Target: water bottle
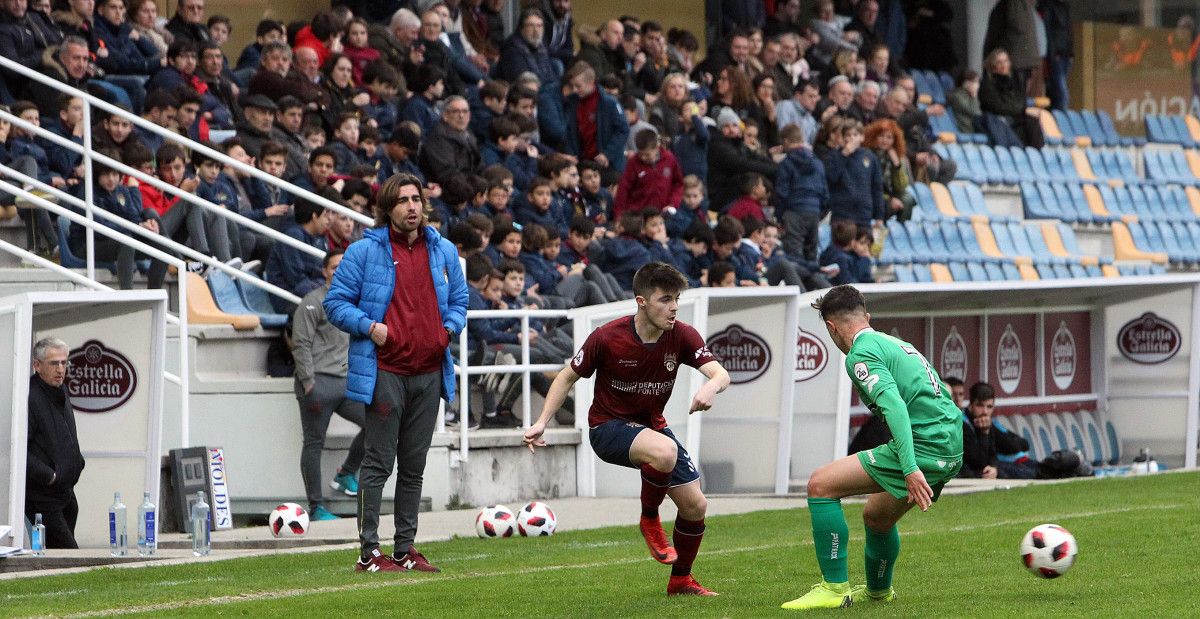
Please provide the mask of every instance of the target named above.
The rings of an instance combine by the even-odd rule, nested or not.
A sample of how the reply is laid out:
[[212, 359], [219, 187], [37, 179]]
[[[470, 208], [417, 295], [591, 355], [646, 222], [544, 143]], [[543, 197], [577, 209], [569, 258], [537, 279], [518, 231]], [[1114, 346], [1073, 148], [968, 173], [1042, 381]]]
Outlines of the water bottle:
[[138, 532], [138, 554], [143, 557], [155, 555], [156, 549], [156, 506], [150, 501], [150, 491], [145, 491], [144, 500], [139, 509]]
[[45, 552], [45, 526], [43, 523], [43, 517], [41, 513], [35, 514], [35, 522], [31, 536], [31, 549], [34, 556], [44, 556]]
[[211, 549], [209, 514], [210, 509], [204, 498], [204, 491], [198, 491], [195, 503], [191, 506], [192, 544], [193, 556], [206, 556], [210, 553]]
[[126, 556], [128, 552], [127, 526], [127, 512], [126, 507], [121, 501], [120, 492], [114, 492], [114, 502], [109, 510], [109, 531], [111, 555], [115, 557], [121, 557]]

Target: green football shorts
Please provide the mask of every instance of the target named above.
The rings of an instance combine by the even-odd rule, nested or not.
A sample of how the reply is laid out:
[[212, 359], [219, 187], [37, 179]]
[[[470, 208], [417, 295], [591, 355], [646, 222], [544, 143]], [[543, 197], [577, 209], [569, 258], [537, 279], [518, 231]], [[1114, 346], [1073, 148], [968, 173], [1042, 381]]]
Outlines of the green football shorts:
[[[888, 493], [897, 499], [907, 499], [908, 491], [898, 456], [889, 442], [874, 448], [856, 453], [867, 474]], [[933, 501], [937, 501], [946, 482], [956, 477], [961, 467], [962, 461], [961, 454], [950, 458], [931, 458], [916, 454], [916, 460], [918, 467], [924, 474], [933, 492]]]

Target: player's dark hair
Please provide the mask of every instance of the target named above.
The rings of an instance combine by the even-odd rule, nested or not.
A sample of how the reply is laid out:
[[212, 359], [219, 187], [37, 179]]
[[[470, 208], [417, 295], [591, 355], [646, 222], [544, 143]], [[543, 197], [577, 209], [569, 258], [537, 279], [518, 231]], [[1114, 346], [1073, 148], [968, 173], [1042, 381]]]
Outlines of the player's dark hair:
[[651, 262], [638, 269], [633, 278], [632, 287], [636, 296], [650, 297], [656, 289], [669, 294], [675, 294], [687, 289], [688, 285], [686, 277], [675, 267], [662, 262]]
[[990, 384], [983, 382], [977, 382], [970, 387], [969, 394], [969, 399], [971, 403], [980, 403], [989, 400], [995, 400], [995, 393], [994, 389]]
[[845, 314], [861, 311], [866, 312], [866, 302], [861, 292], [851, 285], [845, 284], [830, 288], [827, 293], [812, 303], [811, 307], [819, 312], [822, 320], [829, 320]]

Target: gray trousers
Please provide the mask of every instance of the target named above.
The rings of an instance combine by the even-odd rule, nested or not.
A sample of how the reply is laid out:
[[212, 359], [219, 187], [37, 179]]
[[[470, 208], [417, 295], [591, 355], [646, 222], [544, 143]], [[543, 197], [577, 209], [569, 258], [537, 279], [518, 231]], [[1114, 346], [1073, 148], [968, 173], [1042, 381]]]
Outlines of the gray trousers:
[[[182, 242], [198, 252], [213, 257], [222, 262], [226, 262], [232, 258], [230, 232], [230, 222], [225, 218], [207, 212], [203, 208], [180, 198], [161, 218], [160, 226], [162, 234], [178, 242]], [[186, 229], [186, 236], [180, 233]]]
[[819, 217], [817, 213], [788, 210], [782, 213], [781, 217], [784, 228], [784, 234], [782, 240], [783, 249], [788, 254], [812, 262], [816, 261], [819, 253], [818, 242]]
[[378, 370], [372, 405], [368, 407], [364, 426], [365, 454], [359, 474], [359, 494], [358, 525], [363, 558], [379, 547], [378, 530], [383, 488], [395, 464], [397, 477], [394, 501], [395, 553], [402, 556], [415, 539], [425, 464], [435, 425], [442, 391], [442, 375], [440, 371], [414, 376], [401, 376]]
[[[321, 456], [329, 423], [334, 412], [362, 428], [365, 422], [365, 410], [362, 403], [351, 400], [345, 396], [346, 378], [319, 373], [314, 375], [314, 385], [312, 391], [305, 395], [303, 385], [296, 381], [296, 395], [300, 410], [303, 438], [300, 466], [310, 510], [323, 503], [323, 490], [321, 468]], [[340, 468], [342, 472], [357, 473], [364, 456], [364, 433], [361, 429], [352, 441], [346, 458]]]

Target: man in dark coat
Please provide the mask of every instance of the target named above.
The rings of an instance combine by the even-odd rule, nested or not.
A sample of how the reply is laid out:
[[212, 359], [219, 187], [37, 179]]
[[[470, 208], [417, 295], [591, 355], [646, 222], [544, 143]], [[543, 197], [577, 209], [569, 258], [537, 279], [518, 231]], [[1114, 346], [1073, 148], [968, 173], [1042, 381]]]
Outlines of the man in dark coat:
[[719, 135], [714, 135], [709, 144], [708, 156], [709, 168], [709, 188], [710, 208], [719, 212], [723, 211], [727, 205], [737, 198], [740, 191], [739, 186], [744, 173], [755, 172], [773, 179], [777, 170], [777, 165], [767, 156], [745, 146], [741, 126], [741, 122], [734, 110], [726, 108], [718, 116]]
[[73, 490], [86, 464], [80, 450], [72, 405], [63, 384], [67, 374], [69, 347], [58, 338], [48, 337], [36, 342], [34, 349], [34, 373], [30, 379], [28, 410], [26, 481], [24, 511], [31, 524], [40, 513], [46, 531], [45, 548], [78, 549], [74, 531], [78, 514], [78, 503]]
[[453, 96], [446, 100], [441, 121], [435, 126], [426, 139], [420, 154], [421, 167], [428, 179], [443, 185], [448, 178], [456, 174], [470, 173], [478, 169], [481, 158], [478, 144], [468, 128], [470, 119], [469, 104], [463, 97]]

